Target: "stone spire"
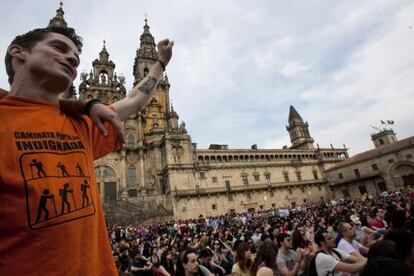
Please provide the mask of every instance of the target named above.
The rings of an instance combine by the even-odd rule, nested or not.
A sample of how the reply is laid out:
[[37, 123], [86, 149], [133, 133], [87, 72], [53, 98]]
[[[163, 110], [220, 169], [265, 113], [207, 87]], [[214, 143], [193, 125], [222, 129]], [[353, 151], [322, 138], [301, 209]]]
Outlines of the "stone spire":
[[289, 114], [289, 118], [288, 120], [289, 124], [293, 124], [295, 122], [302, 122], [303, 124], [303, 120], [302, 118], [299, 114], [294, 107], [294, 106], [291, 105], [290, 107]]
[[303, 120], [302, 118], [293, 106], [290, 106], [289, 113], [289, 120], [288, 118], [289, 125], [286, 127], [289, 133], [293, 149], [312, 149], [315, 147], [313, 146], [314, 140], [310, 135], [308, 123]]
[[106, 42], [104, 39], [103, 43], [103, 47], [100, 53], [99, 54], [99, 61], [102, 63], [108, 63], [109, 59], [109, 54], [106, 49]]
[[64, 3], [60, 2], [60, 6], [59, 7], [56, 11], [56, 15], [54, 18], [50, 19], [48, 26], [49, 27], [55, 26], [56, 27], [67, 27], [67, 24], [64, 18], [64, 12], [62, 7]]
[[140, 46], [136, 53], [136, 57], [134, 63], [133, 71], [134, 79], [134, 86], [147, 75], [150, 69], [159, 57], [159, 56], [156, 50], [156, 46], [154, 38], [150, 32], [150, 28], [148, 24], [147, 19], [145, 19], [145, 24], [143, 28], [144, 30], [140, 37]]

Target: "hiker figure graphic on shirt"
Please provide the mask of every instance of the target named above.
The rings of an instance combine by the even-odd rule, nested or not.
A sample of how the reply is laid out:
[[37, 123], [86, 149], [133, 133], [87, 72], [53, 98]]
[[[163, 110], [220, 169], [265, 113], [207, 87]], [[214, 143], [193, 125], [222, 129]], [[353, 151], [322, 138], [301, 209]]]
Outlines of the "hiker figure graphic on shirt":
[[83, 184], [81, 184], [82, 196], [82, 208], [85, 207], [85, 200], [86, 202], [86, 206], [89, 205], [89, 198], [87, 194], [87, 190], [90, 186], [88, 185], [88, 181], [85, 179]]
[[[91, 179], [84, 167], [86, 157], [83, 152], [76, 152], [67, 154], [63, 154], [51, 152], [31, 153], [23, 154], [20, 159], [20, 165], [22, 170], [25, 188], [29, 227], [34, 230], [64, 223], [90, 216], [95, 214], [94, 200], [91, 189]], [[73, 159], [78, 160], [73, 163]]]
[[50, 193], [51, 192], [47, 189], [44, 189], [40, 199], [39, 205], [36, 218], [35, 223], [38, 223], [40, 219], [43, 210], [44, 214], [44, 220], [48, 220], [49, 218], [49, 211], [46, 206], [48, 200], [52, 200], [54, 208], [55, 214], [54, 214], [56, 218], [57, 214], [56, 205], [54, 199], [54, 195]]
[[65, 165], [60, 162], [58, 162], [57, 167], [62, 177], [66, 177], [64, 176], [68, 177], [69, 175], [67, 171], [66, 172], [66, 168]]
[[31, 177], [34, 178], [33, 171], [33, 167], [37, 170], [37, 174], [38, 178], [44, 177], [48, 177], [47, 176], [43, 168], [43, 163], [38, 161], [35, 159], [34, 158], [30, 164], [29, 163], [31, 172]]
[[60, 189], [59, 192], [60, 197], [61, 195], [62, 200], [61, 215], [65, 214], [64, 213], [65, 207], [66, 205], [69, 213], [71, 210], [71, 206], [69, 202], [68, 201], [68, 193], [70, 193], [72, 197], [73, 203], [76, 210], [76, 205], [75, 200], [73, 194], [73, 190], [69, 188], [69, 183], [65, 183], [63, 189]]

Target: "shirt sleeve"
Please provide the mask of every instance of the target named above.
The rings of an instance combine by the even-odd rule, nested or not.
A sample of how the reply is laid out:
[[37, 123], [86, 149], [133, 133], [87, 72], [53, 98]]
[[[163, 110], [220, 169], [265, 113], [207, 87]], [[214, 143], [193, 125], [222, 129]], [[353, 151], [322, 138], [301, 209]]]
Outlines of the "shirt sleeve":
[[339, 254], [340, 252], [341, 258], [342, 256], [341, 260], [347, 260], [350, 256], [351, 255], [346, 252], [342, 250], [337, 248], [338, 249], [335, 249]]
[[328, 255], [323, 253], [319, 253], [316, 257], [315, 261], [318, 275], [327, 275], [327, 273], [333, 271], [335, 267], [338, 263], [339, 261]]
[[236, 273], [241, 274], [241, 271], [239, 266], [237, 263], [232, 266], [232, 270], [231, 273]]
[[[108, 136], [103, 136], [95, 125], [92, 125], [92, 129], [93, 155], [94, 160], [98, 159], [111, 152], [117, 149], [120, 146], [117, 144], [118, 136], [117, 138], [117, 133], [115, 129], [110, 123], [106, 122], [105, 121], [104, 126], [108, 132]], [[113, 111], [115, 111], [114, 107], [112, 105], [107, 107]]]
[[287, 266], [286, 263], [286, 259], [280, 256], [277, 256], [276, 263], [277, 263], [277, 267], [280, 269], [282, 269], [282, 268]]

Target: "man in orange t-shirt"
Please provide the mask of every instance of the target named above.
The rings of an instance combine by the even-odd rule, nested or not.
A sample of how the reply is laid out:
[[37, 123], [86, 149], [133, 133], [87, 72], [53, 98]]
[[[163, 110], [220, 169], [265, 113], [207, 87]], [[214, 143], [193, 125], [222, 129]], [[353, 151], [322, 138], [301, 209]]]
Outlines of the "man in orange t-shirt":
[[[116, 130], [107, 123], [108, 135], [103, 136], [88, 117], [75, 118], [63, 115], [58, 108], [58, 96], [61, 91], [65, 91], [76, 77], [76, 69], [79, 64], [80, 39], [71, 28], [50, 27], [31, 31], [14, 39], [8, 48], [6, 58], [6, 68], [11, 86], [9, 95], [0, 100], [0, 180], [0, 273], [6, 275], [117, 275], [105, 225], [98, 187], [94, 173], [93, 161], [101, 157], [117, 148]], [[163, 40], [157, 45], [160, 58], [152, 67], [147, 76], [122, 100], [109, 107], [123, 120], [140, 111], [151, 98], [155, 87], [171, 57], [173, 41]]]

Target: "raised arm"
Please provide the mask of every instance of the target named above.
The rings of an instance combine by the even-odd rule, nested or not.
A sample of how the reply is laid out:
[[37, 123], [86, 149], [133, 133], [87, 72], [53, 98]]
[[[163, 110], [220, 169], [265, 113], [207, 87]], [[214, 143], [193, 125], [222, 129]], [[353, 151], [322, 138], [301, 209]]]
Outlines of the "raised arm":
[[119, 118], [123, 121], [127, 119], [130, 116], [142, 110], [152, 97], [154, 91], [158, 83], [159, 79], [163, 76], [163, 72], [170, 60], [172, 55], [172, 49], [174, 42], [168, 39], [158, 42], [157, 47], [160, 59], [154, 64], [147, 76], [130, 91], [125, 98], [113, 104], [115, 110], [118, 114]]

